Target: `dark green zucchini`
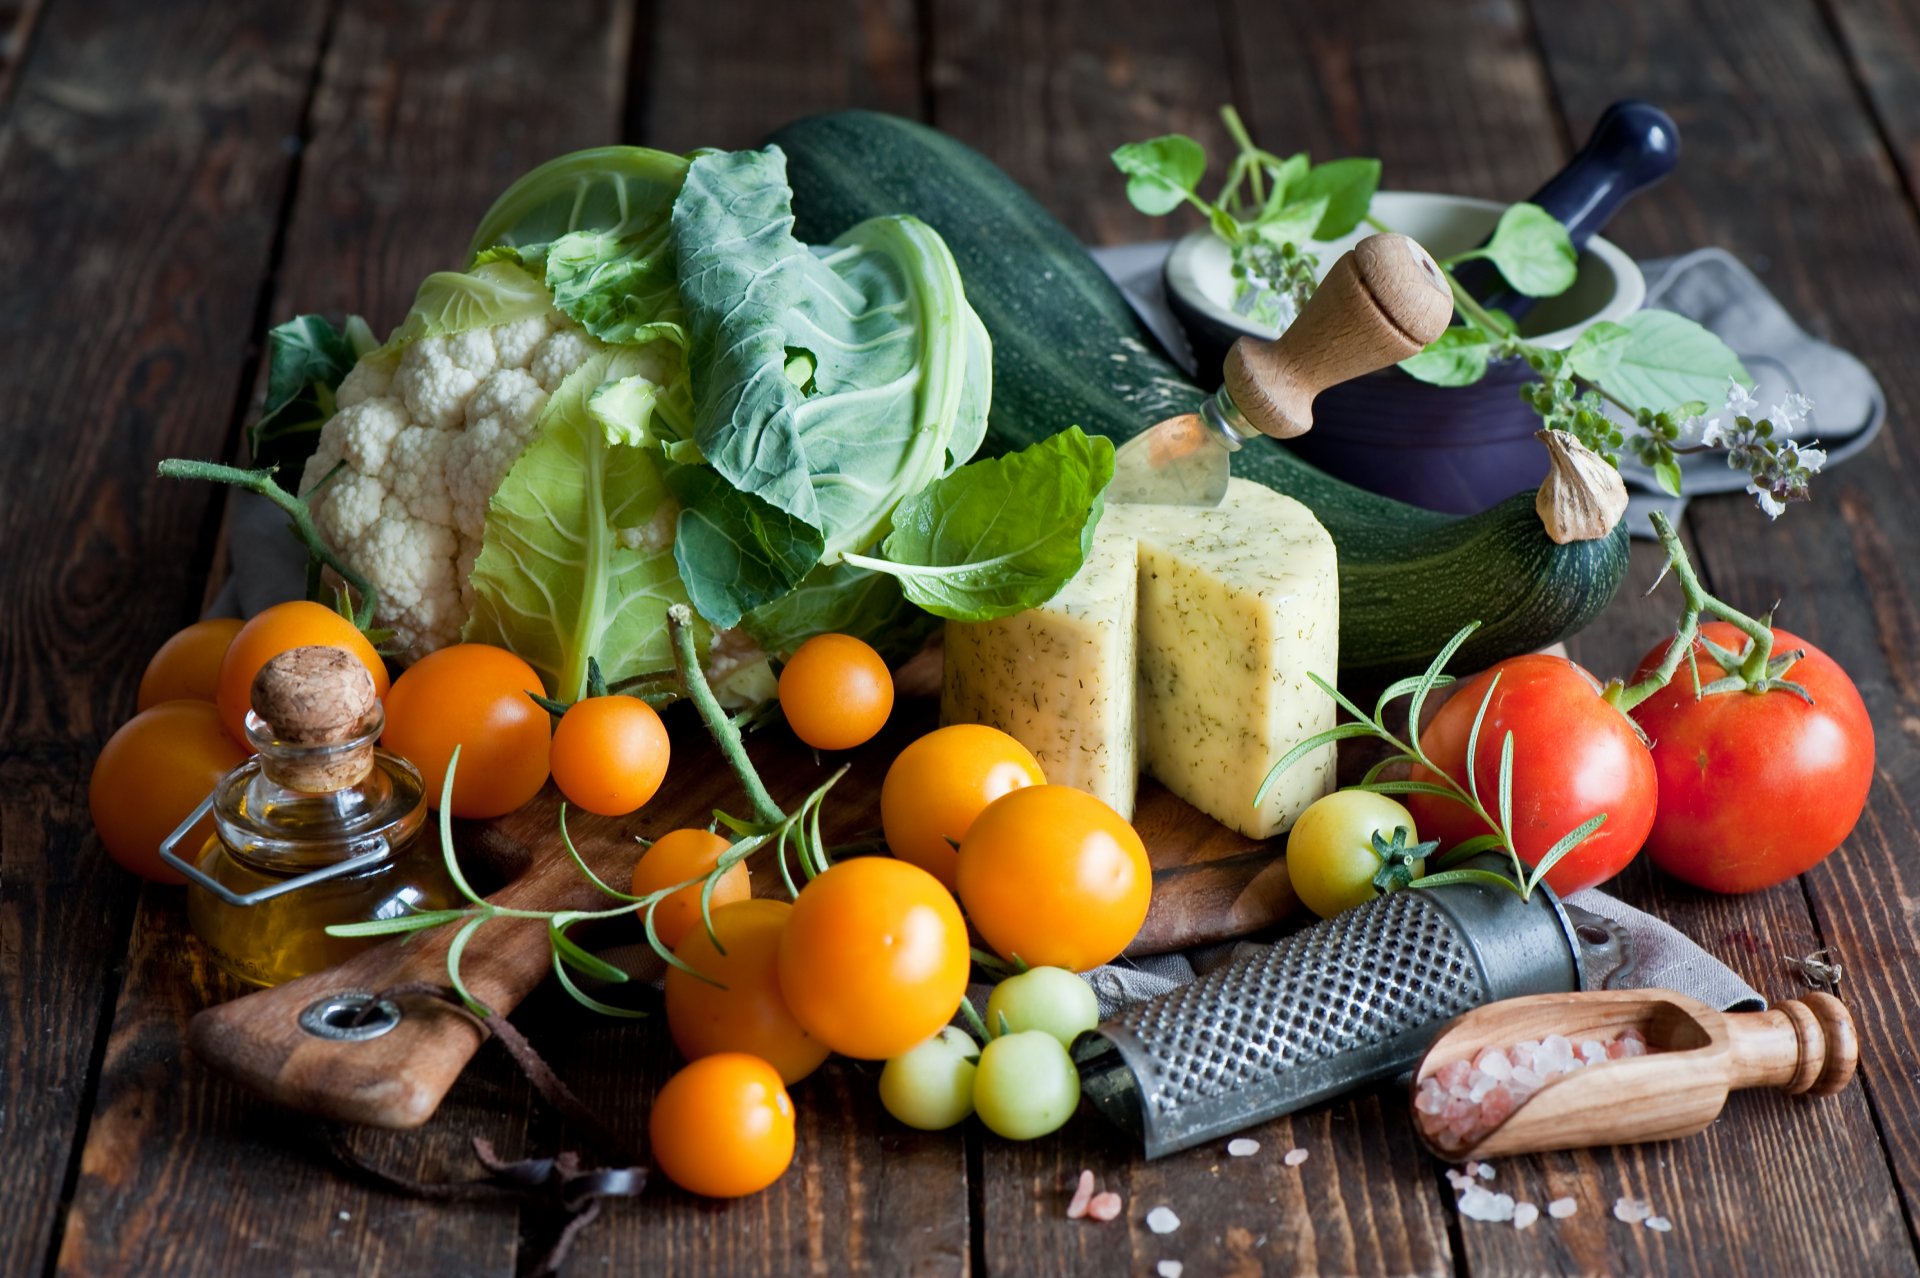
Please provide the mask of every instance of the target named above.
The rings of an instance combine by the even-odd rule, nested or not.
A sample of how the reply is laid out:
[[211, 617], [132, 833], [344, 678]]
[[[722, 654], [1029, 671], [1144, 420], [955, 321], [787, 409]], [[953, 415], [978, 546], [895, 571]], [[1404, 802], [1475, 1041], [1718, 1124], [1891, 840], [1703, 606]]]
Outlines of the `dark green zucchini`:
[[[937, 130], [897, 117], [857, 110], [814, 117], [787, 126], [768, 139], [786, 150], [800, 239], [823, 244], [863, 218], [885, 213], [911, 213], [938, 229], [959, 263], [969, 300], [994, 342], [994, 391], [986, 453], [1022, 447], [1071, 424], [1121, 440], [1163, 417], [1193, 410], [1203, 393], [1164, 355], [1124, 298], [1071, 234], [990, 160]], [[1545, 534], [1527, 492], [1475, 516], [1460, 517], [1421, 510], [1335, 480], [1268, 440], [1257, 440], [1236, 455], [1234, 472], [1303, 501], [1330, 532], [1338, 549], [1341, 585], [1341, 674], [1354, 684], [1377, 684], [1422, 668], [1458, 629], [1473, 619], [1484, 623], [1453, 664], [1465, 671], [1554, 642], [1588, 624], [1613, 596], [1627, 569], [1625, 527], [1603, 540], [1557, 547]]]

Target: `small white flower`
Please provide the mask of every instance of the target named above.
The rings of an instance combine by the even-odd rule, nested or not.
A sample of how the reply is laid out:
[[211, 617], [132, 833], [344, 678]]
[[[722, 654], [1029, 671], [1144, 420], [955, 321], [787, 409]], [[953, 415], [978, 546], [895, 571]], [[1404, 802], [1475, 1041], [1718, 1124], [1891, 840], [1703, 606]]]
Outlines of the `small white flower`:
[[1773, 407], [1770, 417], [1777, 429], [1785, 433], [1791, 433], [1794, 428], [1806, 420], [1812, 409], [1811, 401], [1804, 395], [1798, 392], [1789, 392], [1782, 401]]
[[[1684, 429], [1690, 433], [1697, 425], [1699, 429], [1698, 439], [1700, 444], [1709, 448], [1719, 448], [1730, 447], [1733, 441], [1733, 435], [1718, 417], [1689, 419]], [[1675, 443], [1683, 444], [1684, 439]]]
[[1778, 499], [1771, 490], [1762, 487], [1756, 483], [1749, 483], [1746, 487], [1746, 492], [1755, 496], [1757, 504], [1771, 519], [1776, 519], [1786, 510], [1786, 504]]
[[1827, 457], [1826, 450], [1812, 446], [1801, 446], [1797, 442], [1789, 440], [1779, 446], [1779, 460], [1786, 468], [1797, 467], [1809, 475], [1820, 472]]
[[1728, 412], [1737, 415], [1753, 416], [1758, 407], [1750, 392], [1736, 380], [1729, 377], [1729, 387], [1725, 407]]

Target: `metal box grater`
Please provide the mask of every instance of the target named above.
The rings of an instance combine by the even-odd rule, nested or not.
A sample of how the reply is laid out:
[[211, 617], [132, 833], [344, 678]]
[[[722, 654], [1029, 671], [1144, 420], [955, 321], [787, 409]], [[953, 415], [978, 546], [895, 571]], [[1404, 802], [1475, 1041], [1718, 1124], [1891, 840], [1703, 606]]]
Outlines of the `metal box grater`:
[[1084, 1090], [1102, 1112], [1143, 1140], [1149, 1158], [1191, 1147], [1412, 1067], [1444, 1023], [1482, 1003], [1521, 995], [1595, 988], [1614, 983], [1631, 967], [1627, 935], [1609, 920], [1563, 904], [1543, 886], [1526, 902], [1504, 888], [1472, 882], [1391, 893], [1318, 924], [1154, 999], [1123, 1010], [1078, 1050]]

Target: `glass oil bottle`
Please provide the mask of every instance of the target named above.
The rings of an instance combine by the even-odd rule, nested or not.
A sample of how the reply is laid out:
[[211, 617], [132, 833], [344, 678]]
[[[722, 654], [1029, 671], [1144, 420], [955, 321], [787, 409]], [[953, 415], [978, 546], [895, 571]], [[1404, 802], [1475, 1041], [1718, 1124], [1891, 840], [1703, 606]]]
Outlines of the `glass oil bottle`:
[[422, 837], [428, 811], [421, 775], [408, 761], [375, 746], [385, 721], [370, 678], [357, 659], [340, 648], [317, 646], [291, 650], [271, 660], [255, 680], [246, 733], [257, 754], [224, 777], [208, 799], [216, 828], [191, 869], [169, 848], [162, 853], [188, 876], [189, 923], [222, 967], [248, 983], [269, 987], [334, 965], [385, 939], [330, 937], [327, 926], [391, 918], [456, 905], [459, 899], [435, 840]]

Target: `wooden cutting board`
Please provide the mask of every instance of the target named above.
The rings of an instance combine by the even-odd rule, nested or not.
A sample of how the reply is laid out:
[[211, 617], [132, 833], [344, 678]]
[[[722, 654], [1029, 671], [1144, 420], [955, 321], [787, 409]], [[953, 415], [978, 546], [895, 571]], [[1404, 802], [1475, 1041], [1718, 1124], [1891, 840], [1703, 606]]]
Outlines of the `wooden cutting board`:
[[[445, 956], [454, 928], [442, 928], [409, 941], [384, 943], [337, 967], [205, 1010], [189, 1026], [189, 1043], [203, 1060], [283, 1105], [335, 1120], [397, 1129], [425, 1123], [486, 1035], [478, 1023], [435, 998], [400, 997], [398, 1021], [377, 1037], [349, 1040], [320, 1036], [301, 1023], [344, 995], [388, 990], [412, 982], [446, 983]], [[1297, 907], [1277, 841], [1263, 844], [1230, 831], [1152, 783], [1144, 781], [1134, 819], [1154, 866], [1155, 889], [1147, 920], [1128, 954], [1154, 954], [1242, 936], [1279, 922]], [[822, 806], [823, 833], [830, 845], [878, 838], [878, 798], [888, 764], [907, 743], [937, 725], [937, 705], [923, 661], [900, 672], [898, 701], [887, 729], [858, 751], [822, 756], [798, 742], [781, 722], [748, 737], [748, 749], [774, 799], [789, 810], [844, 763], [852, 765]], [[640, 812], [615, 819], [572, 811], [568, 828], [579, 852], [612, 886], [625, 889], [645, 839], [682, 826], [706, 827], [715, 809], [748, 816], [738, 784], [689, 707], [668, 714], [674, 754], [663, 790]], [[530, 804], [500, 819], [455, 822], [455, 840], [468, 878], [498, 906], [538, 910], [607, 909], [612, 903], [585, 881], [566, 855], [558, 833], [559, 796], [551, 785]], [[551, 954], [543, 922], [498, 918], [478, 932], [460, 968], [473, 995], [498, 1013], [510, 1012], [550, 972]], [[756, 896], [783, 896], [782, 880], [766, 851], [748, 861]], [[632, 942], [634, 928], [627, 935], [577, 936], [589, 944]]]

